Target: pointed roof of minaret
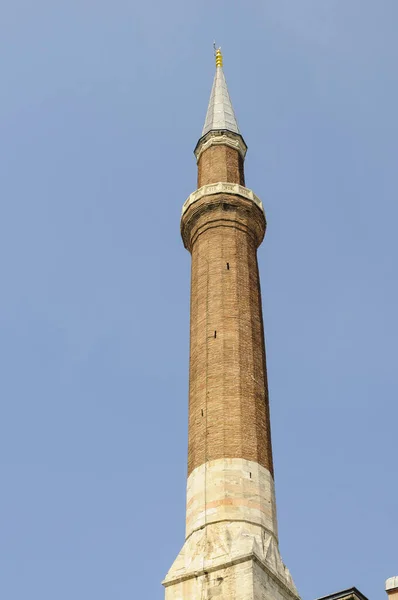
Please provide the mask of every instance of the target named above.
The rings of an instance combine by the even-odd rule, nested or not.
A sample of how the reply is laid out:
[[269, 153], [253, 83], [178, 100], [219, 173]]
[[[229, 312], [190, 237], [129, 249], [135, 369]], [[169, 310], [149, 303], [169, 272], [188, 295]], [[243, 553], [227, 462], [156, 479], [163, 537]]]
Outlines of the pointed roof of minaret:
[[205, 122], [202, 133], [202, 137], [212, 130], [226, 130], [240, 135], [239, 129], [229, 94], [223, 70], [223, 60], [220, 47], [216, 52], [216, 70]]

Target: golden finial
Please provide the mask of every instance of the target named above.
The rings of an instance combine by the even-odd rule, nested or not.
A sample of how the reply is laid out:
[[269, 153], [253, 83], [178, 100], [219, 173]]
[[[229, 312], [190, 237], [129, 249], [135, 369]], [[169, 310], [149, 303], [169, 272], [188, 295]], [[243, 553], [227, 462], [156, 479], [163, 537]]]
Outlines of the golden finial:
[[223, 57], [221, 52], [221, 48], [220, 46], [217, 50], [214, 42], [214, 44], [216, 67], [222, 67], [223, 65]]

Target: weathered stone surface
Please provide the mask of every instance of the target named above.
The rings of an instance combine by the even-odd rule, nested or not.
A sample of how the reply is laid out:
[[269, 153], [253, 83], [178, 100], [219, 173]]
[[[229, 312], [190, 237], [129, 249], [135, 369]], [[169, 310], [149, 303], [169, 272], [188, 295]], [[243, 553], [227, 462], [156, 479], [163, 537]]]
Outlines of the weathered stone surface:
[[163, 582], [166, 589], [166, 600], [199, 600], [216, 597], [220, 600], [297, 600], [299, 597], [289, 572], [281, 560], [276, 539], [261, 527], [247, 523], [231, 522], [210, 524], [195, 532], [187, 539], [183, 548]]
[[[258, 206], [263, 213], [264, 211], [261, 200], [256, 196], [252, 190], [238, 184], [225, 182], [216, 182], [218, 183], [209, 184], [201, 187], [191, 194], [183, 204], [182, 215], [184, 216], [187, 211], [193, 204], [206, 197], [206, 202], [209, 203], [209, 197], [215, 195], [226, 194], [250, 200]], [[186, 228], [184, 220], [182, 220], [182, 227]]]
[[277, 538], [277, 528], [276, 505], [273, 479], [269, 471], [257, 463], [238, 458], [224, 458], [204, 463], [195, 469], [188, 478], [187, 487], [186, 532], [187, 538], [195, 531], [210, 523], [225, 521], [244, 521], [259, 525]]

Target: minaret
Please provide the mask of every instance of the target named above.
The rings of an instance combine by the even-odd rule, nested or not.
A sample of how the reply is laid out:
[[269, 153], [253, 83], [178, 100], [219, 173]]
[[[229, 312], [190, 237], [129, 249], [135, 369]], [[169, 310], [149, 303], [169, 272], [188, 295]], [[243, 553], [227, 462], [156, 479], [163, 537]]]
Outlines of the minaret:
[[192, 256], [191, 287], [189, 407], [188, 469], [185, 544], [164, 580], [166, 600], [297, 600], [298, 594], [291, 577], [279, 554], [264, 338], [257, 251], [266, 231], [266, 221], [261, 200], [244, 185], [244, 161], [247, 147], [240, 133], [224, 77], [221, 51], [217, 49], [215, 76], [203, 132], [195, 149], [198, 168], [198, 188], [183, 205], [181, 224], [182, 240]]

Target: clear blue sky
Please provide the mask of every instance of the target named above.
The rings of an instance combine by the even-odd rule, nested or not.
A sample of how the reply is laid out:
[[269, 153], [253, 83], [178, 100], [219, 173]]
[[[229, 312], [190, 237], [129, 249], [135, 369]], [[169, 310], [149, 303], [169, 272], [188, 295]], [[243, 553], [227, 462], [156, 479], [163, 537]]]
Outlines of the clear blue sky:
[[196, 186], [196, 166], [192, 151], [201, 132], [214, 73], [212, 43], [215, 38], [224, 50], [226, 77], [241, 129], [249, 147], [246, 163], [247, 185], [263, 199], [270, 229], [259, 251], [268, 360], [281, 551], [304, 600], [309, 600], [354, 585], [372, 600], [384, 600], [384, 579], [397, 574], [398, 444], [397, 306], [398, 0], [175, 0], [138, 3], [134, 0], [14, 0], [2, 3], [0, 25], [1, 84], [0, 109], [0, 286], [0, 596], [6, 600], [162, 600], [161, 581], [183, 543], [186, 466], [190, 255], [182, 247], [179, 232], [180, 207]]

